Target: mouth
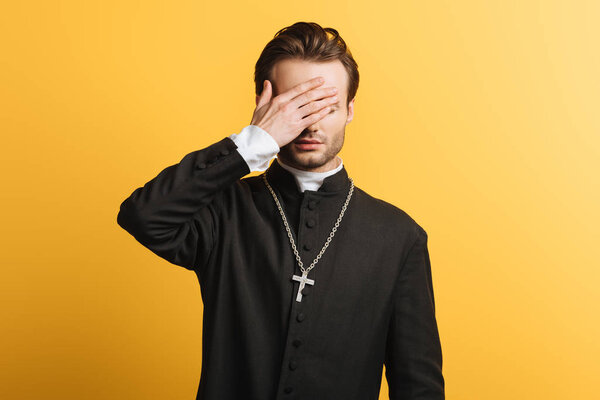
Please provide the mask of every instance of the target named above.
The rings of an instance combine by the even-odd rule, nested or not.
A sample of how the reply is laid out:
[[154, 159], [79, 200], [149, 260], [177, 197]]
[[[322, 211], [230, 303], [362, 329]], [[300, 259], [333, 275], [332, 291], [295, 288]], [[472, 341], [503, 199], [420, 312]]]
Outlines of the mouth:
[[312, 139], [301, 139], [296, 141], [293, 143], [300, 144], [322, 144], [320, 141]]
[[295, 147], [301, 150], [310, 150], [317, 149], [320, 145], [321, 147], [322, 143], [318, 141], [314, 140], [308, 140], [302, 139], [304, 140], [299, 140], [295, 142], [294, 143]]

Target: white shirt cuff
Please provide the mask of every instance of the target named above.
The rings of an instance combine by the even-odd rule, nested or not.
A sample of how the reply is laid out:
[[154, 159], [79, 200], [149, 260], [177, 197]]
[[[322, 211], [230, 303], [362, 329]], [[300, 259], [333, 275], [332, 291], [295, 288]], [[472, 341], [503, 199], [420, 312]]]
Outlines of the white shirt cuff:
[[255, 125], [248, 125], [242, 129], [240, 133], [236, 134], [232, 134], [228, 137], [233, 140], [237, 146], [237, 150], [247, 163], [251, 172], [256, 171], [265, 171], [269, 166], [269, 161], [276, 156], [280, 149], [279, 145], [271, 135], [261, 128]]

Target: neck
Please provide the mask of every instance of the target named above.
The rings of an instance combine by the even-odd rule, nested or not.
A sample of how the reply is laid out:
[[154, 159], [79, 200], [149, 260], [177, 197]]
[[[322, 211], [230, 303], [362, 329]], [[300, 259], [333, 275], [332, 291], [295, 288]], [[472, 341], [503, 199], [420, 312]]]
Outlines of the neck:
[[343, 161], [338, 155], [336, 159], [338, 163], [337, 167], [326, 171], [308, 171], [299, 169], [288, 165], [283, 162], [277, 156], [277, 161], [281, 167], [290, 172], [294, 177], [300, 191], [303, 192], [307, 189], [317, 191], [322, 184], [324, 179], [340, 171], [343, 167]]

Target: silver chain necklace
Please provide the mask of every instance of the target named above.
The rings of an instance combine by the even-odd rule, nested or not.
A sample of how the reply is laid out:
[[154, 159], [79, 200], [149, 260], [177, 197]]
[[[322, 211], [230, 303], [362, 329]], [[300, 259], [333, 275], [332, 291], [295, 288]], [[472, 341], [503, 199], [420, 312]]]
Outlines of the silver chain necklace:
[[351, 184], [348, 195], [335, 224], [323, 247], [319, 253], [308, 268], [304, 269], [303, 264], [298, 252], [289, 226], [282, 207], [274, 191], [267, 180], [266, 173], [262, 175], [265, 183], [272, 195], [278, 208], [286, 229], [289, 240], [299, 266], [302, 271], [302, 276], [300, 276], [293, 274], [292, 281], [299, 281], [299, 286], [296, 301], [301, 303], [302, 295], [302, 291], [306, 284], [314, 285], [315, 281], [307, 277], [309, 271], [312, 270], [327, 248], [339, 226], [348, 204], [352, 195], [354, 186], [352, 178], [348, 178]]

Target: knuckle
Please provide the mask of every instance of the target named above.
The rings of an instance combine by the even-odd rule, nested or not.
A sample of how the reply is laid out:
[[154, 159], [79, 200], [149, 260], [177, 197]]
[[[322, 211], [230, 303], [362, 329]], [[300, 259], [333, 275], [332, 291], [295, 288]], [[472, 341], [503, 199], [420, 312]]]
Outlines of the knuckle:
[[280, 104], [280, 110], [284, 113], [289, 113], [291, 109], [291, 107], [290, 103]]
[[302, 93], [298, 98], [300, 104], [306, 104], [310, 99], [308, 93]]

